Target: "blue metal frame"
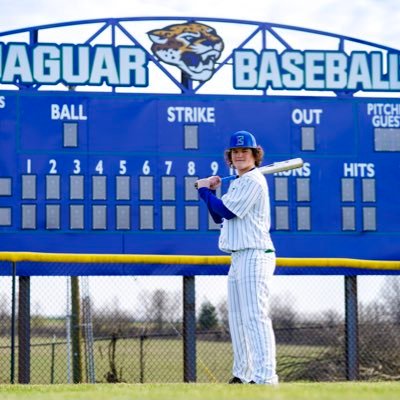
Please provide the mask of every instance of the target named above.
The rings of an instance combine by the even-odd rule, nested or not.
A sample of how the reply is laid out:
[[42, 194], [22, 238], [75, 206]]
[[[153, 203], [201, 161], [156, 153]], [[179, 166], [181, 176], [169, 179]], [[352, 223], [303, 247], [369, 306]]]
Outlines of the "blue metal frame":
[[[157, 21], [173, 21], [223, 23], [254, 26], [255, 30], [240, 44], [238, 48], [243, 48], [258, 32], [263, 32], [262, 43], [263, 49], [267, 49], [266, 38], [267, 31], [272, 35], [287, 49], [292, 49], [291, 45], [283, 39], [276, 29], [282, 29], [325, 36], [337, 39], [338, 43], [337, 49], [343, 51], [345, 42], [351, 42], [374, 47], [381, 50], [399, 53], [400, 50], [387, 46], [343, 35], [312, 29], [281, 24], [248, 20], [202, 17], [167, 17], [157, 16], [155, 17], [136, 17], [110, 18], [75, 21], [42, 25], [0, 32], [0, 38], [12, 35], [24, 33], [29, 33], [29, 43], [33, 44], [38, 42], [39, 31], [56, 28], [102, 23], [103, 25], [94, 34], [84, 41], [84, 44], [89, 44], [105, 30], [111, 26], [112, 30], [112, 37], [111, 44], [115, 46], [115, 29], [117, 28], [133, 43], [145, 52], [149, 60], [153, 62], [157, 67], [165, 73], [169, 78], [180, 90], [184, 94], [193, 95], [209, 81], [203, 82], [194, 88], [190, 85], [185, 85], [177, 80], [152, 54], [148, 52], [145, 48], [121, 23], [128, 22]], [[234, 53], [230, 53], [216, 68], [215, 73], [230, 62]], [[354, 92], [344, 91], [336, 92], [337, 97], [344, 97], [351, 96]], [[19, 85], [20, 89], [38, 90], [41, 85], [33, 85], [29, 87], [23, 85]], [[262, 95], [266, 95], [265, 89]], [[115, 91], [115, 87], [111, 88]]]

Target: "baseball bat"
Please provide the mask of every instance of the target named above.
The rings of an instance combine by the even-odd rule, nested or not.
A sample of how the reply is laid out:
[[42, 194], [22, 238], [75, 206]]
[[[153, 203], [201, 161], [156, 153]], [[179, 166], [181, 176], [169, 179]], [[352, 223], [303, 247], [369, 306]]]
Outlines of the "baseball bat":
[[[293, 158], [295, 159], [290, 159], [283, 161], [275, 162], [265, 166], [259, 167], [258, 169], [263, 175], [276, 173], [278, 172], [295, 169], [303, 167], [304, 161], [300, 158]], [[221, 181], [224, 182], [235, 179], [238, 175], [230, 175], [221, 178]], [[195, 187], [197, 187], [196, 185], [195, 183]]]
[[[265, 166], [259, 167], [259, 170], [263, 175], [276, 173], [279, 172], [289, 170], [300, 168], [302, 167], [304, 163], [302, 159], [300, 158], [293, 158], [295, 159], [291, 159], [283, 161], [275, 162]], [[228, 178], [230, 177], [226, 177], [224, 178]]]

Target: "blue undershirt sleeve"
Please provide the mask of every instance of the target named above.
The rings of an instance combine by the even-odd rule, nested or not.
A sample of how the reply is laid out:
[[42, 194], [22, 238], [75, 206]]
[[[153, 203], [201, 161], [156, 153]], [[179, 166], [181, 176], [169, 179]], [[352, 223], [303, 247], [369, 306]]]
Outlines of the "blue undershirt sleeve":
[[222, 200], [215, 196], [215, 192], [205, 187], [199, 189], [200, 197], [204, 200], [213, 219], [217, 223], [221, 223], [223, 218], [228, 220], [237, 216], [229, 210], [223, 203]]

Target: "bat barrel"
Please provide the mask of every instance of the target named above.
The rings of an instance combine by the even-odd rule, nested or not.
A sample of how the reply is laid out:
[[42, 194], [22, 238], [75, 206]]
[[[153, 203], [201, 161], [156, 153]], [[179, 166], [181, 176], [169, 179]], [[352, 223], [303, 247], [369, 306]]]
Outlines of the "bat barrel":
[[[301, 158], [288, 159], [289, 160], [272, 163], [272, 164], [260, 167], [259, 170], [262, 174], [271, 174], [279, 172], [298, 168], [302, 167], [304, 163]], [[228, 182], [237, 178], [237, 175], [226, 176], [221, 178], [221, 182]], [[196, 182], [195, 187], [197, 188]]]
[[274, 163], [266, 166], [260, 167], [260, 172], [264, 174], [270, 174], [288, 170], [295, 169], [302, 167], [304, 163], [302, 159], [300, 158], [294, 158], [296, 159], [291, 159], [284, 161]]

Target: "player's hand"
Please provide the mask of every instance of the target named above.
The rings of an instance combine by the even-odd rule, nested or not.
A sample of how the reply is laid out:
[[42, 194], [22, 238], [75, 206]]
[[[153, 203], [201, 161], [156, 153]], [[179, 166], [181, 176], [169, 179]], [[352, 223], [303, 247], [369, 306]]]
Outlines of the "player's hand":
[[209, 180], [210, 184], [209, 188], [212, 190], [216, 190], [221, 184], [222, 182], [220, 177], [218, 176], [211, 176], [207, 178]]
[[203, 188], [201, 187], [210, 188], [210, 180], [207, 178], [203, 178], [205, 179], [200, 179], [195, 182], [195, 187], [198, 189]]

